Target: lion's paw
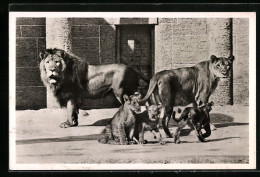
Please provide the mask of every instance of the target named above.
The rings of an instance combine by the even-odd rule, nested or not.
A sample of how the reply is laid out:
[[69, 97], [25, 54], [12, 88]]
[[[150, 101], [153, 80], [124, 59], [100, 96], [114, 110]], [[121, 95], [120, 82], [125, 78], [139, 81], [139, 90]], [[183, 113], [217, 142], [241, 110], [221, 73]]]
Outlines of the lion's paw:
[[165, 141], [161, 140], [160, 143], [161, 145], [165, 145], [167, 143]]
[[64, 128], [68, 128], [74, 126], [67, 121], [62, 123], [61, 123], [59, 127]]
[[212, 124], [210, 124], [210, 127], [211, 131], [214, 131], [218, 129]]

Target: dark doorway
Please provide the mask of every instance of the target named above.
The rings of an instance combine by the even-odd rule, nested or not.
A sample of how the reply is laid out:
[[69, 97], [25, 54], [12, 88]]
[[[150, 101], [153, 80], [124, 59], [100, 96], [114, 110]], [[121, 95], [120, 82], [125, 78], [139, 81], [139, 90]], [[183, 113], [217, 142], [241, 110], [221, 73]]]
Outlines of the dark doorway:
[[[153, 55], [154, 57], [154, 26], [152, 25], [119, 25], [121, 26], [117, 26], [117, 60], [119, 63], [123, 63], [134, 67], [144, 74], [151, 78], [153, 74], [154, 63]], [[146, 88], [149, 87], [147, 83], [141, 80], [138, 82], [143, 93], [144, 94], [146, 94]]]

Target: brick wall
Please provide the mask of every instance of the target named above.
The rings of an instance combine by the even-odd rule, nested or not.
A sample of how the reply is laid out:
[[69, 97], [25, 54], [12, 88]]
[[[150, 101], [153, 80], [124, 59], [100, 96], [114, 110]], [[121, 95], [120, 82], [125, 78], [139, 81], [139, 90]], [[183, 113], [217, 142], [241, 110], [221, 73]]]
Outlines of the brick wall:
[[[76, 55], [86, 60], [90, 64], [109, 64], [116, 63], [116, 56], [115, 58], [116, 52], [115, 45], [116, 35], [116, 31], [113, 19], [109, 18], [110, 19], [96, 18], [72, 18], [72, 52]], [[95, 108], [112, 107], [120, 105], [116, 98], [111, 94], [101, 99], [85, 99], [81, 107], [82, 108], [87, 109], [95, 107]]]
[[[208, 54], [207, 26], [207, 20], [202, 18], [200, 19], [192, 19], [184, 18], [186, 19], [178, 18], [180, 19], [164, 18], [158, 18], [158, 25], [155, 26], [155, 72], [157, 72], [166, 69], [173, 69], [187, 66], [191, 66], [208, 58]], [[163, 60], [163, 62], [160, 61]]]
[[108, 23], [108, 21], [104, 19], [100, 18], [72, 18], [72, 50], [74, 54], [86, 59], [90, 64], [108, 64], [115, 63], [115, 41], [116, 37], [115, 36], [116, 32], [115, 25], [113, 25], [113, 22]]
[[[162, 70], [169, 69], [173, 69], [181, 67], [192, 66], [200, 62], [205, 60], [209, 60], [209, 53], [208, 28], [207, 19], [200, 18], [196, 19], [182, 18], [175, 19], [171, 18], [158, 18], [158, 25], [155, 25], [155, 73]], [[235, 57], [233, 68], [234, 80], [233, 90], [234, 96], [234, 104], [248, 104], [249, 92], [248, 93], [249, 82], [249, 60], [248, 23], [248, 19], [233, 19], [233, 54]], [[213, 97], [217, 99], [217, 95]], [[219, 94], [221, 93], [214, 93]]]
[[46, 107], [46, 89], [43, 85], [40, 79], [39, 64], [39, 51], [40, 51], [46, 48], [45, 35], [45, 18], [17, 18], [16, 25], [16, 109], [37, 109]]
[[[85, 59], [91, 64], [106, 64], [119, 62], [116, 56], [116, 31], [115, 26], [121, 24], [139, 24], [143, 23], [155, 25], [154, 34], [154, 45], [155, 50], [154, 55], [154, 66], [155, 73], [161, 70], [187, 66], [191, 66], [201, 61], [208, 59], [209, 53], [208, 33], [207, 24], [207, 19], [201, 18], [194, 19], [184, 18], [174, 19], [176, 18], [166, 18], [138, 20], [124, 19], [81, 18], [72, 18], [72, 52]], [[46, 33], [44, 18], [17, 18], [16, 26], [16, 93], [17, 109], [37, 109], [46, 107], [46, 89], [40, 80], [40, 75], [38, 67], [39, 59], [39, 51], [46, 49], [46, 41], [45, 37]], [[249, 75], [248, 70], [249, 48], [248, 19], [233, 19], [233, 53], [235, 57], [233, 69], [234, 81], [234, 104], [248, 104], [249, 90], [248, 92], [249, 82], [248, 84]], [[86, 100], [90, 105], [97, 104], [104, 107], [111, 104], [115, 104], [116, 101], [111, 94], [108, 99], [94, 100]]]
[[234, 53], [235, 58], [233, 66], [233, 78], [234, 98], [234, 103], [237, 104], [244, 104], [248, 105], [249, 101], [249, 20], [244, 18], [245, 19], [239, 18], [241, 19], [233, 19], [233, 55]]

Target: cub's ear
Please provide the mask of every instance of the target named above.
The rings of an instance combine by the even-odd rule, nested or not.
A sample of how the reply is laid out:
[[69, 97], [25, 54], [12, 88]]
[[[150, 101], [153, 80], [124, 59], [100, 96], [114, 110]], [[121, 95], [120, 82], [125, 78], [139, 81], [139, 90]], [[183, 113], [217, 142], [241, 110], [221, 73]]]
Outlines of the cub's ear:
[[140, 100], [141, 98], [141, 94], [139, 92], [135, 92], [134, 95], [135, 96]]
[[235, 57], [233, 55], [228, 58], [229, 62], [233, 62]]
[[160, 109], [163, 107], [162, 103], [161, 105], [160, 103], [157, 107]]
[[212, 101], [208, 103], [210, 105], [208, 106], [213, 106], [214, 105], [214, 101], [213, 103]]
[[123, 96], [124, 102], [129, 102], [130, 100], [128, 95], [124, 94]]
[[60, 54], [63, 59], [66, 59], [67, 53], [63, 50], [60, 49]]
[[145, 104], [146, 107], [148, 108], [150, 105], [148, 101], [146, 101]]
[[212, 63], [216, 62], [218, 58], [214, 55], [213, 54], [210, 58]]

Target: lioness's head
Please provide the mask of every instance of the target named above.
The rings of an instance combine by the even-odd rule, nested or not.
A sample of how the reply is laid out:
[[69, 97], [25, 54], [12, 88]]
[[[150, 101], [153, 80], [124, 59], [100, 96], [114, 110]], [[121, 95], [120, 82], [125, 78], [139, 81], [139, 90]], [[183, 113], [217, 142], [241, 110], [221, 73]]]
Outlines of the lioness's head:
[[212, 55], [211, 58], [212, 68], [214, 75], [221, 78], [225, 78], [228, 77], [229, 73], [231, 69], [233, 60], [234, 60], [234, 56], [231, 56], [227, 58], [223, 57], [217, 57], [214, 55]]
[[123, 95], [124, 103], [124, 108], [128, 110], [130, 110], [136, 113], [140, 113], [141, 111], [141, 106], [139, 104], [140, 97], [139, 93], [135, 93], [135, 94], [130, 96], [129, 98], [129, 96], [125, 94]]
[[149, 104], [147, 101], [145, 105], [146, 107], [146, 109], [148, 113], [149, 118], [151, 121], [155, 121], [159, 119], [162, 107], [162, 105], [149, 105]]
[[45, 85], [49, 85], [52, 87], [57, 87], [59, 84], [64, 78], [64, 72], [66, 68], [66, 63], [65, 65], [64, 59], [65, 51], [58, 49], [47, 49], [39, 54], [41, 60], [40, 64], [41, 78]]

